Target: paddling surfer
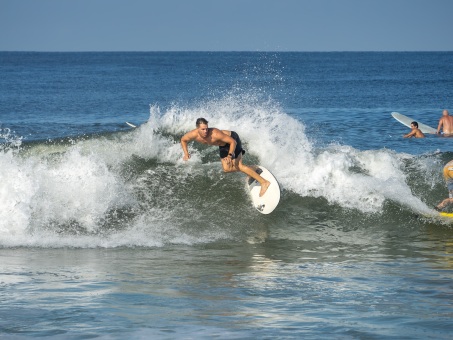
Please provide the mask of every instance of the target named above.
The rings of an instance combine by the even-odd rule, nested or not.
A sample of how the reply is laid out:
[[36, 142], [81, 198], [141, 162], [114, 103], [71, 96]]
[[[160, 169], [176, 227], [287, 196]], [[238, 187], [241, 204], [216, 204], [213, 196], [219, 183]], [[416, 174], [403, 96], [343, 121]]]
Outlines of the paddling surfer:
[[270, 182], [263, 178], [252, 168], [243, 164], [242, 161], [242, 156], [245, 152], [242, 148], [241, 141], [237, 133], [233, 131], [225, 130], [220, 130], [216, 128], [209, 128], [207, 119], [202, 118], [198, 118], [196, 122], [196, 129], [187, 132], [181, 139], [181, 145], [184, 153], [183, 160], [186, 161], [191, 157], [188, 151], [188, 142], [195, 141], [203, 144], [219, 146], [219, 151], [222, 165], [224, 172], [235, 172], [240, 171], [251, 177], [259, 182], [261, 186], [259, 197], [260, 196], [264, 195], [270, 184]]
[[403, 136], [405, 138], [409, 138], [413, 137], [418, 138], [425, 138], [425, 136], [422, 131], [418, 128], [418, 124], [416, 121], [412, 121], [414, 122], [411, 122], [411, 127], [412, 131], [409, 133]]
[[448, 110], [443, 110], [442, 115], [442, 117], [440, 118], [437, 130], [437, 134], [440, 134], [441, 128], [443, 131], [443, 135], [453, 136], [453, 116], [450, 116]]

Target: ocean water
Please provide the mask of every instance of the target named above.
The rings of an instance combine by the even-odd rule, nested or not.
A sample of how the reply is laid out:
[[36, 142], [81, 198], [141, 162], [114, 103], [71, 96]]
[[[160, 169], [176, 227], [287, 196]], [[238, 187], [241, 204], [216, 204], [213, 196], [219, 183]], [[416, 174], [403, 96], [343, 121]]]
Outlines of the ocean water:
[[[431, 208], [448, 195], [442, 176], [442, 166], [453, 158], [453, 139], [430, 135], [423, 139], [403, 139], [409, 129], [390, 117], [394, 110], [436, 128], [443, 109], [453, 110], [453, 52], [409, 53], [265, 53], [253, 52], [205, 53], [36, 53], [0, 52], [0, 337], [16, 339], [39, 337], [62, 339], [100, 338], [113, 339], [202, 339], [293, 338], [316, 339], [450, 339], [453, 331], [453, 220], [438, 218]], [[190, 144], [191, 161], [183, 162], [179, 138], [193, 127], [197, 117], [205, 117], [213, 127], [238, 131], [245, 149], [244, 164], [263, 164], [278, 178], [282, 191], [281, 203], [271, 215], [261, 215], [250, 205], [243, 174], [223, 174], [215, 147]], [[126, 120], [139, 126], [135, 129], [128, 127]]]

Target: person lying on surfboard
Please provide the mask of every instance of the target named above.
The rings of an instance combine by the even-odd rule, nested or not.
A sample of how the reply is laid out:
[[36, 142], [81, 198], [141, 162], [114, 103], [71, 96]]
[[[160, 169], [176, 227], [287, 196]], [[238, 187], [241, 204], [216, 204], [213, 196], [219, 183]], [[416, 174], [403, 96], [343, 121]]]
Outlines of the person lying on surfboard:
[[449, 193], [449, 197], [445, 199], [434, 208], [438, 211], [441, 211], [446, 206], [453, 203], [453, 160], [452, 160], [446, 164], [443, 169], [443, 174]]
[[441, 129], [443, 130], [443, 134], [446, 135], [453, 136], [453, 116], [450, 116], [448, 110], [443, 110], [442, 117], [440, 118], [437, 130], [437, 134], [440, 134]]
[[207, 119], [199, 118], [196, 121], [196, 129], [187, 132], [181, 139], [181, 145], [184, 153], [183, 160], [186, 161], [191, 157], [188, 151], [188, 142], [192, 141], [196, 141], [203, 144], [219, 146], [219, 151], [222, 165], [224, 172], [235, 172], [240, 171], [260, 182], [261, 187], [259, 196], [263, 196], [270, 184], [270, 182], [263, 178], [252, 168], [243, 164], [242, 161], [242, 155], [246, 152], [242, 148], [241, 141], [237, 133], [233, 131], [225, 130], [220, 130], [216, 128], [209, 128]]
[[405, 138], [409, 138], [413, 137], [418, 138], [425, 138], [425, 136], [422, 131], [418, 128], [418, 124], [416, 121], [412, 121], [414, 122], [411, 122], [411, 127], [412, 131], [409, 133], [403, 136]]

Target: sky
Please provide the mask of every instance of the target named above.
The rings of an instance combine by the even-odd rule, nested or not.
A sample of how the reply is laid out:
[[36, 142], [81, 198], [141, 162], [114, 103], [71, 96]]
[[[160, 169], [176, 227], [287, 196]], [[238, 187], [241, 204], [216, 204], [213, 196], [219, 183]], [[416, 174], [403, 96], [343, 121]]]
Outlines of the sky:
[[453, 51], [453, 0], [0, 0], [0, 51], [214, 51], [438, 51]]

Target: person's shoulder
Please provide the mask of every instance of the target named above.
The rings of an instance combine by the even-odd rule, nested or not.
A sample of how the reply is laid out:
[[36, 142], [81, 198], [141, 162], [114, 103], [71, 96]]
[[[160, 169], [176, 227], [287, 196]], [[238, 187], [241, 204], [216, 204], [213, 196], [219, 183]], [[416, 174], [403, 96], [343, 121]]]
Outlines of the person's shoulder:
[[188, 131], [188, 132], [184, 134], [183, 138], [192, 138], [196, 136], [197, 130], [198, 129], [192, 129], [194, 130]]
[[224, 133], [219, 129], [214, 127], [215, 128], [209, 128], [210, 131], [212, 135], [220, 135]]
[[216, 128], [211, 128], [213, 129], [210, 134], [212, 139], [215, 140], [220, 140], [224, 141], [226, 137], [227, 138], [230, 137], [221, 130]]

